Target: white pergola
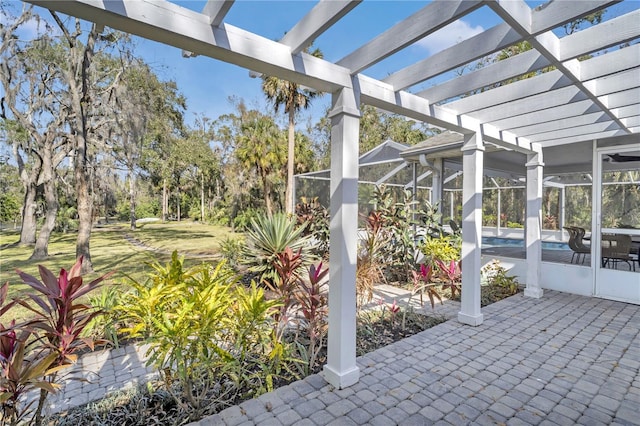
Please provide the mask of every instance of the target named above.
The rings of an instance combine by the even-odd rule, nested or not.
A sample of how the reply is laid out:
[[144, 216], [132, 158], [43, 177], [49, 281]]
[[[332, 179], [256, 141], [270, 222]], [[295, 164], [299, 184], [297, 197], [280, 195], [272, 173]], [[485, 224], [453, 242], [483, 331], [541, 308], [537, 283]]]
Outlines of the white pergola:
[[[338, 388], [350, 386], [360, 378], [355, 355], [355, 278], [356, 272], [358, 152], [360, 104], [366, 104], [465, 135], [460, 148], [463, 167], [463, 266], [462, 301], [458, 321], [477, 326], [484, 320], [480, 308], [481, 227], [482, 186], [485, 148], [501, 148], [507, 156], [516, 152], [526, 166], [527, 206], [526, 232], [528, 265], [525, 296], [541, 297], [541, 206], [543, 166], [567, 170], [578, 165], [581, 151], [591, 160], [595, 141], [615, 136], [632, 135], [620, 140], [637, 146], [640, 121], [640, 2], [633, 2], [634, 11], [562, 38], [553, 31], [564, 24], [618, 2], [606, 0], [555, 0], [533, 9], [523, 0], [434, 0], [392, 28], [379, 28], [379, 35], [334, 63], [305, 54], [304, 49], [346, 15], [358, 13], [359, 0], [321, 0], [277, 42], [234, 26], [224, 20], [234, 1], [209, 0], [200, 14], [163, 0], [27, 0], [31, 3], [192, 52], [230, 63], [256, 72], [271, 75], [331, 94], [331, 232], [328, 361], [324, 369], [326, 380]], [[379, 80], [366, 75], [369, 68], [430, 34], [481, 8], [488, 8], [504, 22], [436, 54], [416, 59], [414, 63]], [[526, 39], [533, 48], [529, 51], [418, 91], [414, 87]], [[495, 84], [550, 66], [555, 70], [493, 89]], [[591, 59], [577, 59], [594, 53]], [[460, 97], [474, 91], [478, 94]]]

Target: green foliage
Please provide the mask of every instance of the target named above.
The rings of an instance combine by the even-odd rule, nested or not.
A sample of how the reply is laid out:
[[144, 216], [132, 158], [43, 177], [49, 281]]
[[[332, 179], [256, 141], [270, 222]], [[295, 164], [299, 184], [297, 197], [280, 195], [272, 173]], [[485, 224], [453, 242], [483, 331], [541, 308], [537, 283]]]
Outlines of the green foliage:
[[78, 226], [77, 213], [77, 208], [74, 206], [68, 206], [64, 207], [61, 207], [58, 211], [56, 222], [56, 230], [60, 232], [72, 232], [77, 231]]
[[297, 226], [304, 227], [303, 235], [311, 237], [313, 244], [312, 250], [315, 255], [322, 258], [328, 256], [329, 244], [329, 213], [327, 209], [320, 204], [317, 197], [311, 200], [302, 197], [301, 202], [296, 205]]
[[461, 256], [461, 245], [457, 244], [455, 239], [449, 236], [442, 236], [437, 238], [428, 236], [420, 247], [427, 260], [427, 263], [435, 263], [436, 260], [441, 260], [447, 262], [454, 260], [459, 260]]
[[244, 245], [241, 239], [232, 237], [227, 237], [221, 241], [218, 246], [219, 251], [226, 263], [230, 267], [235, 270], [237, 270], [238, 264], [241, 257], [241, 253]]
[[250, 228], [252, 221], [258, 218], [262, 213], [257, 209], [250, 208], [239, 212], [233, 220], [233, 226], [234, 230], [239, 231], [244, 231]]
[[274, 264], [279, 254], [284, 252], [287, 247], [294, 251], [300, 250], [304, 259], [309, 260], [313, 257], [311, 255], [310, 236], [303, 236], [304, 227], [296, 227], [296, 222], [282, 213], [278, 213], [270, 217], [262, 215], [252, 221], [252, 227], [246, 232], [246, 245], [241, 262], [249, 266], [251, 271], [260, 275], [261, 280], [274, 284], [279, 278]]
[[509, 222], [511, 221], [507, 222], [507, 228], [524, 228], [524, 225], [520, 224], [522, 223], [514, 222]]
[[[222, 262], [215, 268], [205, 264], [186, 269], [175, 251], [166, 267], [156, 263], [146, 283], [133, 282], [134, 291], [127, 295], [119, 310], [123, 318], [129, 325], [125, 331], [132, 337], [143, 337], [150, 346], [149, 359], [163, 374], [165, 385], [180, 408], [193, 420], [217, 410], [239, 397], [252, 397], [272, 389], [273, 380], [278, 376], [285, 353], [283, 346], [276, 338], [270, 317], [278, 310], [279, 302], [266, 300], [262, 289], [254, 285], [247, 289], [237, 284], [237, 278]], [[251, 395], [241, 394], [248, 391]]]
[[17, 194], [14, 194], [5, 192], [5, 193], [0, 194], [0, 222], [11, 222], [17, 220], [20, 214], [21, 206], [21, 202]]
[[89, 304], [101, 311], [102, 315], [94, 317], [87, 325], [83, 334], [97, 340], [100, 339], [106, 339], [107, 343], [111, 344], [118, 349], [119, 345], [119, 335], [118, 331], [119, 327], [118, 318], [115, 308], [121, 304], [122, 290], [116, 286], [102, 287], [100, 293], [89, 298]]
[[374, 192], [374, 197], [372, 201], [380, 218], [381, 229], [377, 231], [382, 235], [385, 242], [381, 245], [380, 256], [376, 261], [385, 264], [385, 271], [388, 277], [394, 280], [407, 280], [406, 271], [411, 268], [414, 263], [414, 238], [412, 226], [415, 222], [413, 218], [413, 208], [417, 203], [412, 200], [412, 191], [405, 190], [397, 197], [384, 186], [378, 186]]
[[519, 283], [516, 276], [507, 276], [507, 269], [501, 266], [499, 260], [495, 259], [488, 263], [481, 268], [481, 284], [501, 287], [507, 290], [513, 295], [517, 292]]
[[492, 214], [483, 214], [483, 226], [493, 226], [493, 227], [497, 226], [497, 219], [496, 215]]

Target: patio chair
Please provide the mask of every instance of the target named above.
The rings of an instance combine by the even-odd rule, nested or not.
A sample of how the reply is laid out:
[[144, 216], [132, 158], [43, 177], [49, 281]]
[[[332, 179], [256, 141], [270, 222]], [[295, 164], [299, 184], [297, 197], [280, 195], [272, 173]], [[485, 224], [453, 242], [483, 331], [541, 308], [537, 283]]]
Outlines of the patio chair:
[[618, 269], [619, 263], [625, 262], [628, 266], [630, 271], [635, 271], [635, 259], [631, 254], [631, 246], [632, 240], [630, 235], [622, 234], [603, 234], [601, 239], [602, 249], [602, 266], [605, 267], [610, 266], [611, 268]]
[[580, 260], [580, 256], [582, 256], [582, 264], [584, 264], [587, 254], [591, 253], [590, 246], [584, 244], [583, 239], [585, 232], [584, 228], [575, 227], [571, 226], [567, 226], [563, 228], [569, 232], [569, 239], [568, 244], [570, 248], [573, 252], [571, 260], [571, 263], [574, 263], [574, 258], [576, 265]]

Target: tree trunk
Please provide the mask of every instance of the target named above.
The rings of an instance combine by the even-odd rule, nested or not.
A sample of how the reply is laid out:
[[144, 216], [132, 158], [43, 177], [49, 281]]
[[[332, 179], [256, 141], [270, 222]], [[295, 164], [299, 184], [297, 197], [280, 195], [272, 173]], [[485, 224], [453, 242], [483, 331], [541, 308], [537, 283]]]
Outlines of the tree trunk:
[[293, 214], [294, 210], [293, 190], [294, 174], [295, 143], [295, 109], [290, 107], [289, 114], [288, 137], [287, 171], [287, 182], [285, 194], [285, 210], [288, 215]]
[[168, 213], [168, 193], [166, 179], [163, 179], [163, 183], [162, 202], [162, 221], [165, 222], [167, 221]]
[[201, 173], [201, 195], [201, 223], [204, 223], [205, 217], [205, 203], [204, 182], [204, 175], [205, 174]]
[[180, 222], [181, 220], [181, 199], [179, 190], [178, 189], [176, 193], [177, 203], [177, 221]]
[[45, 207], [45, 219], [38, 236], [34, 250], [29, 260], [39, 260], [48, 258], [48, 245], [51, 234], [55, 226], [56, 219], [59, 206], [57, 196], [55, 181], [55, 171], [52, 156], [51, 147], [44, 148], [43, 159], [43, 172]]
[[130, 229], [135, 231], [136, 227], [136, 215], [135, 208], [136, 210], [135, 187], [135, 176], [132, 170], [128, 170], [129, 187], [130, 209]]
[[88, 178], [89, 174], [87, 168], [87, 157], [86, 153], [87, 145], [85, 136], [81, 134], [76, 137], [76, 141], [75, 178], [76, 185], [75, 186], [77, 199], [79, 223], [76, 245], [76, 258], [83, 257], [83, 272], [89, 272], [93, 270], [90, 249], [90, 239], [93, 219], [91, 197]]
[[263, 183], [263, 187], [265, 206], [267, 213], [268, 217], [272, 217], [273, 213], [273, 205], [271, 197], [271, 186], [269, 182], [268, 175], [264, 169], [260, 169], [260, 173], [262, 178]]
[[36, 182], [30, 182], [25, 185], [25, 194], [22, 209], [22, 221], [19, 245], [34, 245], [36, 240], [36, 229], [37, 225], [36, 220]]

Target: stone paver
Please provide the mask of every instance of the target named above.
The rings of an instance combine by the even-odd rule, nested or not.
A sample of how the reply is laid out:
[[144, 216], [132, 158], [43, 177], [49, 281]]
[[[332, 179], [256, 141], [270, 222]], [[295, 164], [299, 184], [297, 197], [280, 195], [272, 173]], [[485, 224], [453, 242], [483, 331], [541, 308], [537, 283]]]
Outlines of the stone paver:
[[[326, 384], [319, 375], [306, 378], [302, 384], [293, 384], [260, 397], [261, 401], [269, 400], [273, 411], [281, 414], [268, 420], [274, 425], [463, 425], [530, 425], [607, 424], [640, 426], [640, 306], [546, 290], [542, 299], [527, 298], [520, 294], [483, 308], [484, 324], [475, 328], [451, 320], [418, 334], [359, 358], [361, 381], [349, 389], [337, 390]], [[245, 424], [263, 424], [264, 411], [257, 405], [248, 404], [251, 410], [240, 411], [237, 407], [231, 407], [214, 416], [195, 422], [190, 426]], [[450, 306], [438, 312], [452, 319], [459, 308]], [[389, 289], [384, 298], [398, 298], [398, 294]]]

